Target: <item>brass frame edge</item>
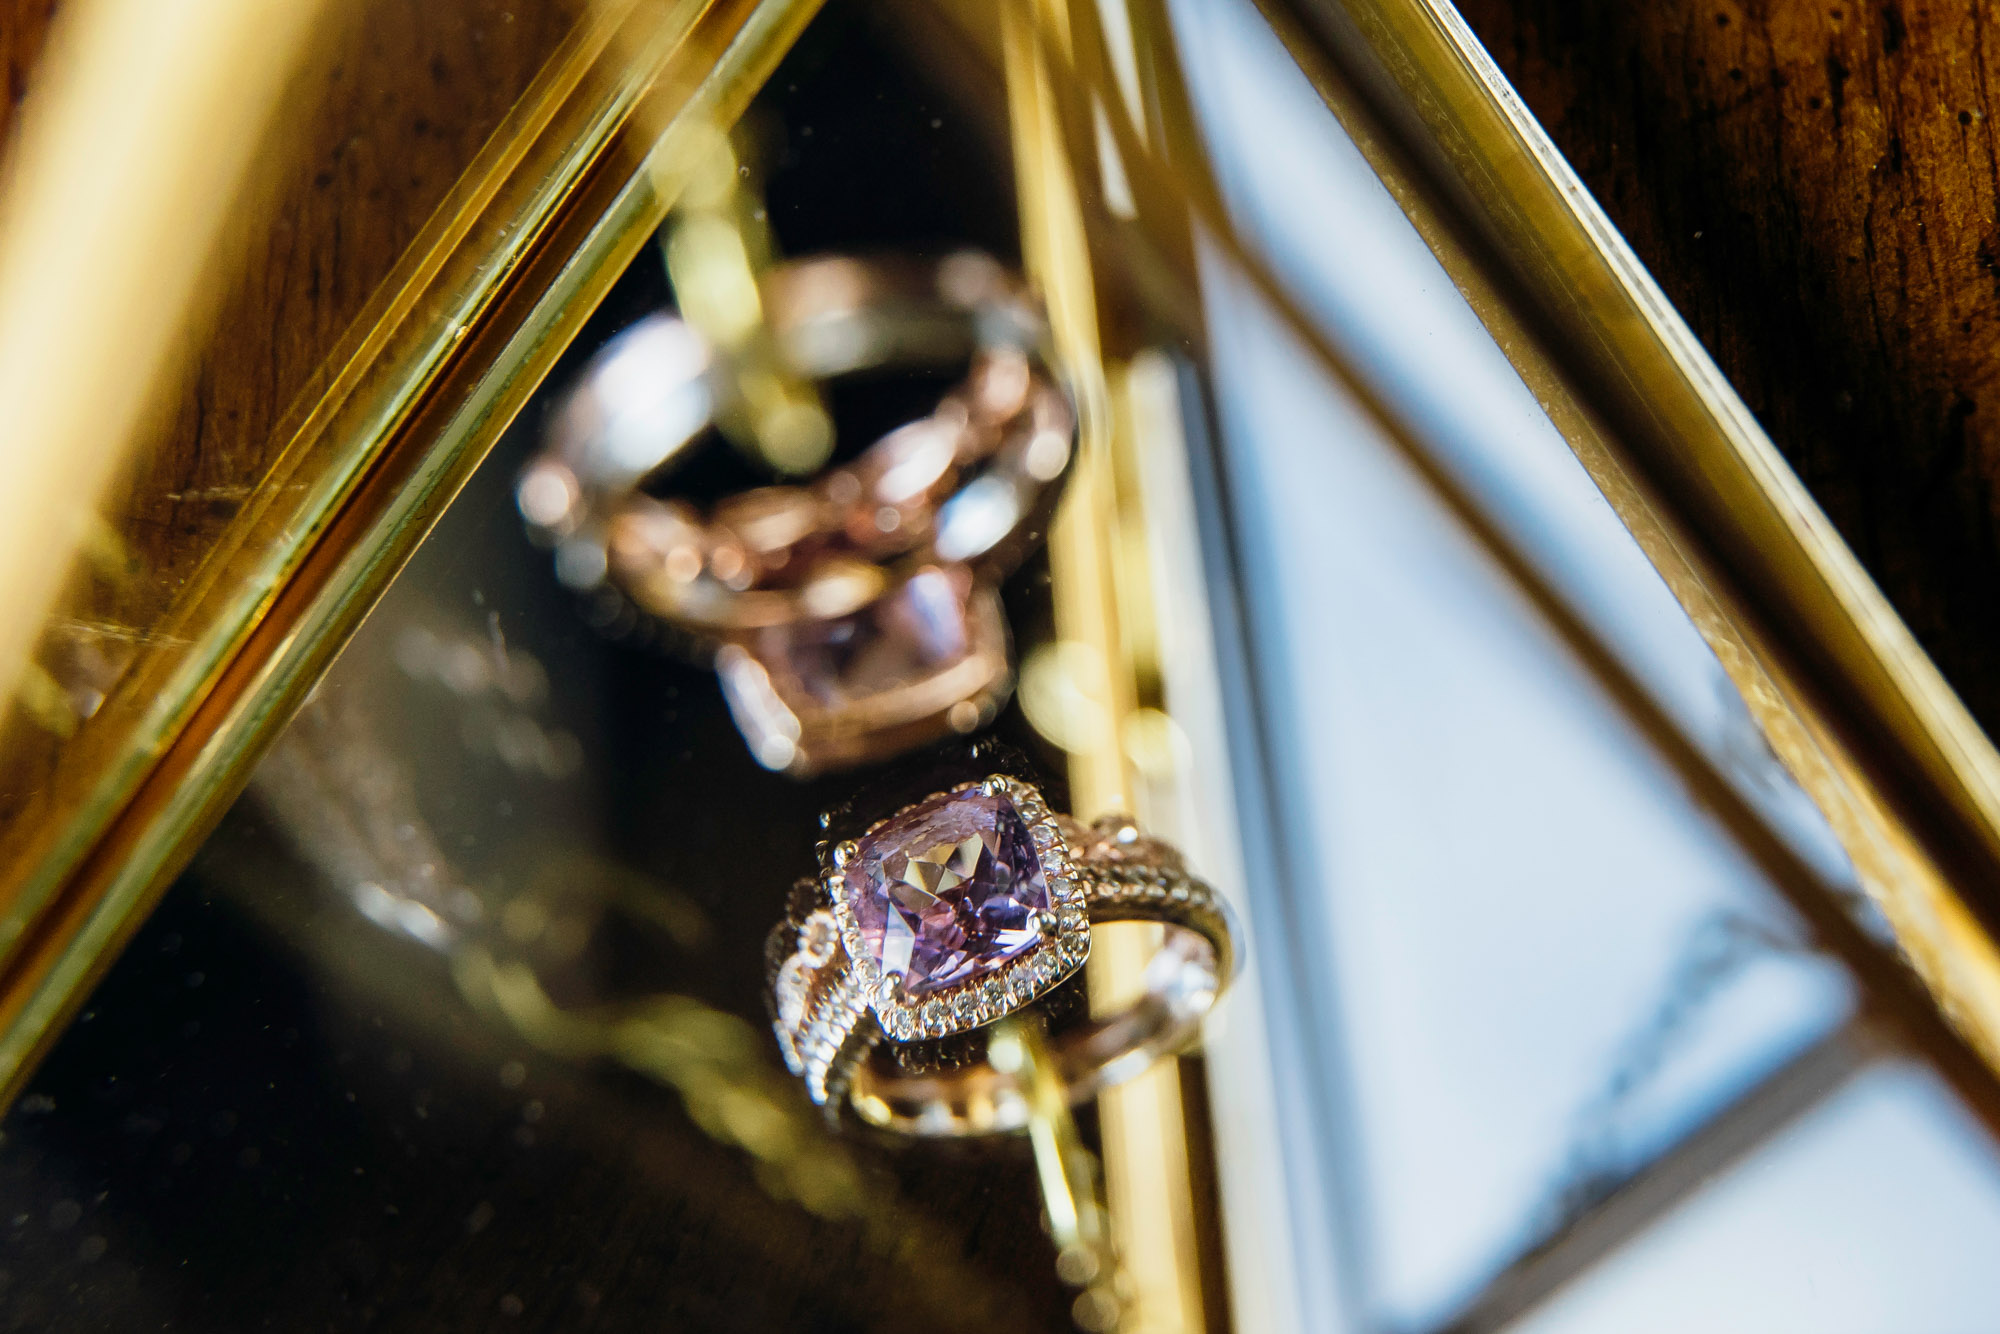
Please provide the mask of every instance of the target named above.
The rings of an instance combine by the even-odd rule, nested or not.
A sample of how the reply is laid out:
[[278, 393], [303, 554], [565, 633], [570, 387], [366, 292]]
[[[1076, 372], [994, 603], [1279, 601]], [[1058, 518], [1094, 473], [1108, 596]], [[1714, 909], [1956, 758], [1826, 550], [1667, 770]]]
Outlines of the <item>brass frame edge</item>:
[[[397, 336], [407, 339], [424, 302], [443, 281], [440, 272], [488, 210], [536, 136], [547, 129], [605, 57], [613, 25], [603, 19], [608, 3], [563, 45], [487, 142], [329, 354], [326, 378], [300, 394], [274, 433], [288, 440], [228, 536], [202, 562], [157, 635], [191, 640], [204, 647], [149, 674], [144, 663], [138, 691], [157, 700], [147, 736], [170, 739], [186, 723], [283, 583], [376, 456], [379, 440], [410, 413], [453, 350], [458, 319], [429, 320], [427, 338], [393, 357]], [[8, 966], [15, 944], [83, 859], [121, 803], [136, 789], [156, 746], [126, 745], [124, 762], [111, 764], [86, 804], [7, 897], [0, 918], [0, 970]], [[307, 483], [311, 494], [289, 515], [277, 512], [277, 499], [317, 451], [338, 456]], [[548, 173], [547, 189], [559, 196], [603, 143], [601, 133]], [[476, 312], [515, 256], [473, 277], [469, 291], [458, 293], [458, 310]], [[279, 535], [247, 570], [231, 564], [231, 558], [256, 545], [264, 524], [275, 524]], [[646, 82], [647, 72], [636, 70], [607, 100], [634, 99]], [[223, 584], [242, 590], [218, 608], [205, 604], [203, 594]], [[532, 229], [523, 228], [508, 249], [517, 253]], [[345, 438], [328, 451], [328, 436]], [[683, 6], [691, 21], [698, 4]]]
[[[27, 932], [0, 975], [0, 1108], [15, 1097], [67, 1018], [241, 787], [257, 757], [551, 366], [666, 212], [687, 166], [676, 153], [687, 126], [734, 122], [818, 7], [819, 0], [709, 0], [633, 85], [623, 105], [602, 110], [562, 154], [539, 194], [541, 212], [465, 310], [465, 319], [386, 408], [362, 423], [366, 468], [319, 523], [257, 620], [217, 661], [208, 688]], [[635, 169], [617, 170], [627, 125], [646, 129]]]
[[[1132, 415], [1118, 399], [1123, 361], [1107, 361], [1090, 242], [1079, 199], [1085, 162], [1071, 152], [1077, 127], [1065, 124], [1046, 47], [1095, 40], [1097, 12], [1084, 0], [1073, 14], [1064, 0], [1011, 0], [1000, 13], [1001, 54], [1008, 91], [1024, 258], [1048, 305], [1053, 336], [1078, 403], [1079, 443], [1069, 488], [1048, 532], [1052, 591], [1058, 638], [1090, 646], [1105, 669], [1093, 692], [1106, 704], [1100, 736], [1068, 755], [1073, 811], [1083, 821], [1109, 811], [1132, 811], [1136, 790], [1123, 742], [1124, 724], [1140, 710], [1140, 665], [1132, 660], [1129, 620], [1150, 618], [1150, 609], [1123, 600], [1134, 593], [1118, 535], [1140, 499], [1120, 478], [1120, 460], [1134, 448]], [[1182, 1060], [1161, 1060], [1141, 1076], [1099, 1095], [1098, 1115], [1111, 1242], [1123, 1274], [1125, 1314], [1118, 1327], [1191, 1332], [1227, 1325], [1220, 1265], [1204, 1261], [1213, 1237], [1201, 1235], [1194, 1200], [1205, 1181], [1190, 1151], [1188, 1119]], [[1115, 1004], [1135, 986], [1157, 944], [1152, 932], [1102, 931], [1087, 969], [1093, 1010]]]

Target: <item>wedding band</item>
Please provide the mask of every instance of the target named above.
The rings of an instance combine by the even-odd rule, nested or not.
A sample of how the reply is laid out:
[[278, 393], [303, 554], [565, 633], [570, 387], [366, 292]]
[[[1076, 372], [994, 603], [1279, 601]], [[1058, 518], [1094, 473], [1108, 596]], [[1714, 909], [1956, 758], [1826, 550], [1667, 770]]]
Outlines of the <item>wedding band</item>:
[[[1046, 372], [1019, 355], [986, 350], [975, 363], [965, 385], [943, 398], [931, 414], [888, 434], [854, 461], [806, 486], [762, 486], [729, 498], [704, 515], [690, 505], [634, 492], [610, 510], [601, 534], [601, 565], [612, 581], [643, 610], [685, 630], [715, 638], [808, 620], [827, 620], [856, 613], [894, 587], [905, 572], [929, 565], [965, 564], [983, 573], [1002, 574], [1022, 556], [1022, 539], [1044, 515], [1069, 458], [1074, 425], [1066, 400]], [[974, 465], [983, 465], [976, 478], [962, 479]]]
[[1051, 1057], [1072, 1102], [1081, 1102], [1191, 1044], [1235, 969], [1234, 933], [1228, 909], [1212, 888], [1188, 872], [1177, 849], [1141, 834], [1128, 818], [1109, 817], [1087, 827], [1052, 811], [1032, 783], [997, 775], [934, 794], [872, 825], [860, 838], [830, 846], [805, 909], [772, 933], [774, 1029], [787, 1066], [804, 1081], [810, 1098], [836, 1116], [845, 1108], [868, 1125], [923, 1136], [968, 1136], [1021, 1129], [1029, 1118], [1027, 1092], [1016, 1076], [981, 1059], [931, 1071], [883, 1060], [875, 1052], [967, 1034], [1030, 1005], [1076, 973], [1089, 956], [1092, 925], [1128, 919], [1166, 926], [1165, 941], [1146, 971], [1142, 994], [1121, 1012], [1084, 1023], [1050, 1038]]

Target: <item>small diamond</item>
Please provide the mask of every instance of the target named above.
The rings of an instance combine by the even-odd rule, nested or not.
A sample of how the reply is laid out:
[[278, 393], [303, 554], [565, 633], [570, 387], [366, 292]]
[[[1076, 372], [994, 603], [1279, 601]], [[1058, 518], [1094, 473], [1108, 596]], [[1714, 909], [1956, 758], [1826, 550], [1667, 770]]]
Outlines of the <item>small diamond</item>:
[[908, 1041], [913, 1035], [913, 1021], [910, 1012], [906, 1009], [897, 1008], [889, 1013], [886, 1020], [886, 1027], [893, 1039], [900, 1041]]
[[793, 955], [782, 965], [775, 983], [775, 994], [780, 1022], [789, 1028], [796, 1028], [803, 1019], [808, 985], [806, 961], [800, 955]]
[[938, 999], [932, 999], [923, 1004], [920, 1014], [920, 1019], [923, 1029], [928, 1033], [934, 1034], [941, 1033], [947, 1026], [947, 1015], [944, 1003]]
[[952, 1013], [957, 1023], [964, 1024], [975, 1022], [977, 1018], [978, 1000], [977, 995], [971, 988], [959, 993], [952, 1001]]
[[812, 913], [800, 929], [798, 952], [813, 968], [822, 967], [830, 961], [839, 938], [838, 924], [830, 912], [822, 909]]
[[774, 1025], [783, 1060], [790, 1072], [795, 1075], [803, 1074], [804, 1066], [790, 1033], [783, 1024]]

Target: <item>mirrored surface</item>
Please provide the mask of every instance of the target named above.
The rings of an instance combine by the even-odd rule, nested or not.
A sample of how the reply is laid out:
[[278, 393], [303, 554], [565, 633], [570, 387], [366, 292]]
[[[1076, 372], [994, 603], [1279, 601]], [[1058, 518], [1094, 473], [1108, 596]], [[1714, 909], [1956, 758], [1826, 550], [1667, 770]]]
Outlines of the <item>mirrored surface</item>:
[[[762, 767], [736, 727], [713, 670], [618, 599], [567, 588], [516, 506], [516, 482], [594, 354], [614, 335], [672, 303], [664, 245], [648, 246], [267, 756], [256, 778], [9, 1115], [0, 1173], [11, 1208], [0, 1266], [0, 1325], [10, 1329], [200, 1328], [1041, 1329], [1065, 1326], [1074, 1294], [1058, 1279], [1025, 1142], [912, 1152], [892, 1142], [836, 1136], [785, 1069], [772, 1037], [764, 941], [796, 879], [813, 871], [821, 812], [852, 795], [855, 775], [804, 783]], [[1013, 215], [1005, 162], [858, 6], [827, 13], [746, 122], [773, 231], [788, 255], [867, 248], [935, 258], [971, 246], [1009, 255]], [[845, 434], [870, 439], [941, 388], [932, 379], [866, 387], [835, 401]], [[720, 442], [672, 490], [710, 501], [767, 478]], [[1033, 561], [1005, 589], [1022, 644], [1046, 621], [1046, 567]], [[1014, 714], [998, 728], [1041, 756], [1054, 754]]]

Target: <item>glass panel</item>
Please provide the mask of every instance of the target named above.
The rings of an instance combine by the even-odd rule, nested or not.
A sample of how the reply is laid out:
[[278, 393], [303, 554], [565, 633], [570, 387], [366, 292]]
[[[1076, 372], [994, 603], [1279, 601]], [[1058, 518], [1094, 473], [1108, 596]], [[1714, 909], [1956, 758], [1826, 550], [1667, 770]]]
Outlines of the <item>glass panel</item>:
[[[1682, 611], [1416, 230], [1247, 4], [861, 4], [830, 5], [726, 144], [723, 136], [803, 6], [598, 7], [591, 25], [656, 22], [632, 48], [602, 29], [540, 139], [495, 134], [496, 176], [450, 238], [408, 227], [326, 341], [354, 376], [329, 395], [302, 353], [299, 429], [240, 470], [262, 510], [187, 491], [228, 540], [195, 560], [234, 612], [198, 627], [217, 654], [250, 633], [330, 647], [445, 496], [457, 496], [5, 1121], [0, 1184], [21, 1202], [0, 1301], [38, 1328], [281, 1322], [683, 1324], [704, 1329], [841, 1328], [1430, 1328], [1477, 1306], [1491, 1277], [1552, 1247], [1827, 1050], [1861, 1062], [1859, 1015], [1896, 1012], [1852, 974], [1815, 949], [1854, 903], [1856, 877]], [[1080, 817], [1132, 807], [1243, 913], [1247, 964], [1199, 1062], [1163, 1062], [1087, 1111], [1118, 1252], [1052, 1246], [1033, 1158], [1017, 1139], [941, 1148], [831, 1129], [792, 1075], [772, 923], [799, 914], [833, 807], [959, 753], [958, 732], [1000, 743]], [[1023, 366], [1047, 344], [1080, 429], [1030, 434], [1014, 474], [967, 466], [935, 513], [918, 505], [935, 430], [979, 411], [977, 359], [992, 325]], [[780, 341], [783, 261], [835, 252], [834, 293], [907, 265], [980, 320], [830, 324]], [[816, 727], [866, 685], [942, 654], [990, 669], [984, 683], [901, 729]], [[1059, 1028], [1145, 975], [1159, 927], [1093, 927], [1091, 974], [1051, 998]], [[245, 755], [221, 743], [140, 854], [102, 946], [135, 920], [145, 882]], [[319, 662], [269, 644], [255, 680], [202, 707], [260, 715], [298, 703]], [[126, 708], [169, 731], [202, 682], [113, 672]], [[1172, 10], [1229, 213], [1203, 212], [1201, 145], [1182, 139]], [[959, 523], [993, 543], [912, 571], [888, 534]], [[263, 597], [311, 557], [324, 599], [267, 622]], [[1545, 1318], [1605, 1320], [1610, 1280], [1586, 1277]], [[1048, 317], [976, 298], [1019, 272]], [[582, 505], [640, 445], [611, 517]], [[298, 511], [289, 467], [339, 456]], [[907, 354], [915, 365], [851, 378], [825, 364]], [[598, 430], [620, 444], [586, 469], [570, 432]], [[754, 593], [786, 616], [701, 619]], [[907, 1061], [978, 1060], [979, 1036]], [[1788, 907], [1766, 876], [1796, 856]]]
[[1529, 611], [1320, 374], [1224, 274], [1210, 291], [1226, 461], [1245, 558], [1245, 589], [1258, 682], [1286, 721], [1276, 765], [1294, 831], [1290, 891], [1319, 934], [1293, 941], [1297, 972], [1341, 1023], [1322, 1038], [1343, 1054], [1356, 1142], [1344, 1161], [1364, 1181], [1370, 1282], [1383, 1312], [1398, 1324], [1420, 1326], [1446, 1314], [1482, 1280], [1595, 1195], [1844, 1018], [1852, 991], [1838, 967], [1806, 952], [1796, 921], [1533, 618]]
[[[123, 484], [104, 514], [78, 513], [77, 530], [92, 532], [20, 691], [0, 755], [0, 1087], [15, 1080], [153, 895], [164, 871], [237, 783], [264, 720], [296, 695], [422, 529], [427, 503], [454, 485], [563, 340], [555, 336], [602, 291], [607, 261], [639, 244], [674, 169], [643, 170], [646, 149], [695, 102], [732, 115], [796, 5], [625, 4], [515, 6], [338, 4], [298, 74], [208, 275], [212, 322], [189, 317], [186, 359], [156, 391], [172, 408], [124, 461]], [[546, 272], [526, 260], [545, 243], [562, 248], [562, 266]], [[542, 298], [553, 302], [525, 339], [514, 336]]]
[[1190, 83], [1231, 210], [1298, 300], [1403, 419], [1410, 422], [1549, 580], [1567, 596], [1670, 712], [1830, 879], [1853, 887], [1854, 875], [1826, 822], [1757, 736], [1743, 704], [1686, 614], [1405, 213], [1252, 4], [1226, 0], [1218, 5], [1179, 5]]
[[1581, 1334], [1585, 1331], [1759, 1331], [1807, 1328], [1832, 1334], [1889, 1329], [1971, 1331], [1987, 1327], [2000, 1296], [2000, 1276], [1991, 1259], [2000, 1243], [2000, 1152], [1933, 1075], [1922, 1068], [1897, 1063], [1866, 1075], [1728, 1176], [1711, 1184], [1646, 1234], [1515, 1329], [1536, 1334]]
[[[1808, 952], [1797, 920], [1605, 699], [1381, 434], [1219, 260], [1208, 291], [1225, 468], [1240, 542], [1254, 677], [1281, 719], [1274, 775], [1290, 819], [1295, 919], [1319, 930], [1296, 948], [1294, 971], [1341, 1022], [1320, 1038], [1343, 1056], [1334, 1100], [1350, 1109], [1355, 1140], [1334, 1169], [1357, 1199], [1367, 1302], [1394, 1325], [1421, 1328], [1448, 1315], [1503, 1265], [1839, 1023], [1853, 1004], [1842, 970]], [[1829, 829], [1769, 753], [1709, 649], [1404, 214], [1250, 5], [1178, 7], [1191, 81], [1229, 201], [1311, 314], [1676, 718], [1840, 887], [1855, 881]]]

